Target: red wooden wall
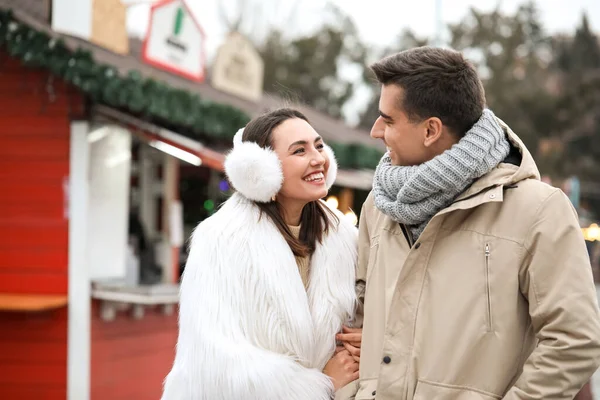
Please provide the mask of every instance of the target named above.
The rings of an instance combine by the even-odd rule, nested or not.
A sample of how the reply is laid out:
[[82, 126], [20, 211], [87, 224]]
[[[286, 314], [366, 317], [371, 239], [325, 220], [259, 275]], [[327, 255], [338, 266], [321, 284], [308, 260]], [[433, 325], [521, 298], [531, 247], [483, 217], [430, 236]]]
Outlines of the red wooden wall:
[[100, 319], [98, 302], [94, 302], [92, 313], [92, 337], [91, 400], [156, 400], [160, 399], [162, 391], [162, 383], [173, 363], [177, 336], [177, 315], [165, 316], [157, 310], [147, 310], [143, 320], [133, 320], [127, 313], [120, 313], [114, 321], [105, 322]]
[[0, 399], [37, 400], [66, 400], [67, 366], [67, 310], [63, 308], [52, 312], [30, 314], [26, 313], [0, 313]]
[[[64, 214], [69, 202], [65, 195], [65, 184], [69, 174], [70, 122], [74, 115], [81, 116], [83, 112], [83, 100], [73, 89], [56, 79], [50, 79], [48, 72], [26, 69], [0, 49], [0, 293], [21, 294], [45, 294], [68, 295], [68, 221]], [[100, 321], [98, 303], [94, 302], [92, 311], [91, 400], [147, 400], [160, 398], [163, 380], [172, 366], [177, 335], [177, 315], [167, 316], [150, 309], [139, 322], [122, 313], [112, 322]], [[34, 313], [0, 311], [0, 399], [39, 400], [65, 400], [67, 387], [67, 308], [53, 311]]]
[[[48, 72], [26, 69], [0, 49], [0, 293], [21, 294], [51, 294], [66, 295], [68, 288], [68, 221], [64, 216], [65, 202], [63, 182], [68, 178], [69, 170], [70, 115], [82, 112], [83, 102], [75, 91], [56, 79], [50, 81]], [[67, 310], [63, 309], [39, 313], [11, 312], [0, 311], [0, 399], [62, 399], [66, 399], [67, 349]]]
[[[0, 293], [66, 294], [68, 270], [68, 221], [65, 215], [66, 200], [64, 187], [69, 174], [70, 113], [79, 100], [75, 93], [58, 80], [48, 85], [49, 73], [27, 69], [5, 54], [0, 53], [0, 185], [0, 286]], [[47, 87], [54, 93], [49, 95]]]

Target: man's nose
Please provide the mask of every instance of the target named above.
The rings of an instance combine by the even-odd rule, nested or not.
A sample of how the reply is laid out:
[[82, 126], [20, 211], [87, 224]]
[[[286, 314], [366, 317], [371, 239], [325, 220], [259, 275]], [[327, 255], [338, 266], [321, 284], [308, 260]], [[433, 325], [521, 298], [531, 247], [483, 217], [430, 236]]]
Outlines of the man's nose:
[[375, 139], [379, 139], [383, 138], [383, 135], [385, 127], [384, 123], [381, 117], [378, 117], [376, 121], [374, 123], [370, 133], [370, 136]]

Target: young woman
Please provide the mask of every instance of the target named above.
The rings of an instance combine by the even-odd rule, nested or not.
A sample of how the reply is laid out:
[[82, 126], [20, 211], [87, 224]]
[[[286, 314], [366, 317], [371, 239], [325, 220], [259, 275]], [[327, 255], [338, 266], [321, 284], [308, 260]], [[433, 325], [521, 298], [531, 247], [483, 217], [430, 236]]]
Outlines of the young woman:
[[355, 227], [321, 201], [334, 181], [337, 167], [331, 151], [300, 112], [290, 109], [281, 109], [256, 118], [236, 134], [233, 150], [226, 159], [225, 170], [236, 192], [214, 215], [201, 223], [192, 235], [190, 252], [181, 286], [178, 344], [174, 364], [165, 382], [162, 400], [330, 400], [335, 391], [358, 377], [358, 365], [348, 351], [336, 346], [335, 336], [354, 316], [355, 300], [354, 283], [357, 254], [357, 233]]

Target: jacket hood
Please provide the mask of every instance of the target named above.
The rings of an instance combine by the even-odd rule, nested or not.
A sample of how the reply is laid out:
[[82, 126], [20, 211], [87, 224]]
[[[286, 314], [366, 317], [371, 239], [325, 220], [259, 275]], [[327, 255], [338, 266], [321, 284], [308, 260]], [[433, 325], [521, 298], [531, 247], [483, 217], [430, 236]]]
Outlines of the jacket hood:
[[491, 187], [513, 185], [526, 179], [531, 179], [540, 180], [540, 174], [536, 164], [531, 154], [517, 134], [513, 132], [505, 122], [498, 118], [497, 121], [504, 130], [511, 145], [511, 151], [506, 159], [495, 168], [472, 184], [457, 200], [468, 197]]

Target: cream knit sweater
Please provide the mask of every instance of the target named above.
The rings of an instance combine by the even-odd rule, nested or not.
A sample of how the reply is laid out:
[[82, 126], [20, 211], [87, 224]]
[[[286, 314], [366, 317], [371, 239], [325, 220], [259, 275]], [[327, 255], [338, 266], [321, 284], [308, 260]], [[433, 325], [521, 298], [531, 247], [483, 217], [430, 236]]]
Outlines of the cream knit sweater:
[[[295, 258], [302, 281], [304, 285], [305, 289], [308, 289], [309, 278], [310, 262], [310, 257], [295, 257]], [[299, 238], [300, 232], [300, 226], [292, 226], [288, 225], [288, 227], [295, 238]]]

